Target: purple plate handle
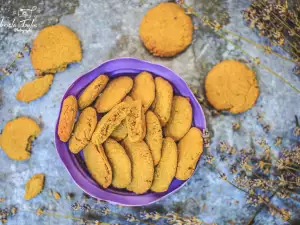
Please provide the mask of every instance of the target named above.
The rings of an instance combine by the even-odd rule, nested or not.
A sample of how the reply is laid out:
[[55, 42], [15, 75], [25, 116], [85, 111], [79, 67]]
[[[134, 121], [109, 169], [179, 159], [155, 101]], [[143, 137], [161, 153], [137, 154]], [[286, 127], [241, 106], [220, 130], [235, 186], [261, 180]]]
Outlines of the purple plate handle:
[[[133, 77], [143, 71], [147, 71], [151, 73], [155, 76], [160, 76], [169, 81], [172, 85], [174, 89], [174, 93], [183, 96], [189, 97], [193, 110], [193, 126], [200, 128], [202, 130], [206, 128], [206, 123], [204, 114], [202, 108], [184, 80], [181, 77], [171, 70], [161, 65], [148, 62], [133, 58], [119, 58], [107, 61], [99, 66], [84, 74], [73, 83], [68, 89], [64, 95], [61, 102], [59, 114], [60, 115], [63, 100], [69, 95], [73, 95], [78, 98], [85, 87], [101, 74], [106, 74], [111, 78], [123, 75], [127, 75]], [[149, 192], [139, 195], [124, 190], [111, 188], [103, 189], [90, 177], [88, 172], [83, 165], [82, 160], [83, 162], [82, 154], [75, 155], [70, 152], [68, 148], [68, 143], [61, 142], [58, 136], [58, 129], [59, 115], [58, 117], [55, 130], [55, 141], [58, 154], [75, 183], [85, 192], [93, 197], [113, 203], [128, 206], [144, 206], [155, 202], [173, 193], [181, 188], [187, 181], [183, 181], [174, 179], [166, 192], [159, 193]]]

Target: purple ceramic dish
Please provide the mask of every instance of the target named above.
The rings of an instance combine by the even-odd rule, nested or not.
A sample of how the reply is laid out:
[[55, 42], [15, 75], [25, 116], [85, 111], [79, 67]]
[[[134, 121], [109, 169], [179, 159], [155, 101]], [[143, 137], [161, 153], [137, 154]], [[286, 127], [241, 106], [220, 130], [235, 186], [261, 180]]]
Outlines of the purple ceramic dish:
[[[78, 98], [85, 87], [97, 77], [102, 74], [105, 74], [112, 78], [123, 75], [125, 75], [133, 77], [143, 71], [147, 71], [153, 74], [153, 76], [160, 76], [169, 81], [172, 85], [174, 89], [174, 93], [180, 95], [189, 97], [193, 110], [193, 126], [200, 128], [202, 131], [206, 126], [205, 118], [201, 107], [192, 93], [188, 86], [183, 79], [174, 72], [163, 66], [156, 64], [132, 58], [118, 58], [106, 62], [78, 78], [68, 89], [63, 97], [60, 108], [61, 111], [63, 99], [72, 94]], [[187, 181], [183, 181], [174, 179], [166, 192], [160, 193], [147, 192], [146, 194], [138, 195], [128, 191], [111, 188], [103, 189], [96, 183], [93, 180], [90, 176], [84, 165], [84, 159], [81, 153], [76, 155], [69, 151], [68, 144], [61, 141], [60, 140], [57, 133], [59, 116], [56, 123], [55, 138], [56, 148], [59, 155], [69, 173], [77, 185], [85, 192], [93, 197], [113, 203], [128, 206], [144, 206], [155, 202], [173, 193], [181, 188]]]

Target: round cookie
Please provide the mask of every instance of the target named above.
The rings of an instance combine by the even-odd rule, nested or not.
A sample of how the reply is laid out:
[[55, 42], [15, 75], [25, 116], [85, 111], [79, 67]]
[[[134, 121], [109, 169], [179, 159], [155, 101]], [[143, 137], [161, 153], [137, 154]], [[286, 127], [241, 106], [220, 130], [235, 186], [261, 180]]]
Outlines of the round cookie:
[[54, 73], [65, 70], [68, 64], [75, 62], [80, 62], [82, 58], [82, 52], [81, 48], [80, 41], [75, 33], [69, 28], [63, 25], [57, 25], [53, 26], [50, 26], [43, 29], [39, 32], [37, 36], [33, 42], [33, 46], [30, 55], [32, 64], [35, 70], [38, 75], [48, 73]]
[[192, 40], [193, 32], [193, 24], [191, 19], [180, 6], [174, 3], [160, 3], [160, 4], [149, 10], [146, 14], [142, 20], [140, 27], [140, 36], [145, 46], [154, 56], [167, 57], [171, 57], [176, 55], [181, 52], [187, 47], [191, 44]]
[[246, 111], [253, 107], [259, 95], [259, 89], [258, 84], [255, 73], [251, 70], [244, 64], [240, 62], [233, 60], [225, 60], [213, 67], [206, 77], [205, 82], [205, 90], [207, 99], [214, 108], [218, 110], [225, 110], [235, 114], [241, 113]]

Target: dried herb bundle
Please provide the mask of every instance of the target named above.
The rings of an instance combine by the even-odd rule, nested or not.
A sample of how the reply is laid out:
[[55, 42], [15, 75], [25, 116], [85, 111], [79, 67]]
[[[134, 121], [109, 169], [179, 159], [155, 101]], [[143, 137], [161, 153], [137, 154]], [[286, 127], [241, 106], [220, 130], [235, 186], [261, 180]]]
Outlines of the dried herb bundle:
[[299, 75], [300, 73], [300, 3], [296, 1], [294, 4], [289, 4], [288, 0], [278, 0], [274, 1], [262, 0], [254, 0], [251, 4], [247, 9], [243, 11], [243, 16], [249, 27], [256, 30], [258, 34], [267, 38], [270, 40], [270, 44], [274, 46], [279, 46], [291, 56], [297, 64], [296, 65], [294, 72]]

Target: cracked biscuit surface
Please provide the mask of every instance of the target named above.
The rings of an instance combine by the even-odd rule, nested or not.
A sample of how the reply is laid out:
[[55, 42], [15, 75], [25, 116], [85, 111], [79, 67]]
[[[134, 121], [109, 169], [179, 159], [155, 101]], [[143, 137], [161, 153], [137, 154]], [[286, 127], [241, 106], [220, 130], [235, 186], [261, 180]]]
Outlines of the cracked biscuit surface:
[[76, 118], [78, 110], [78, 107], [77, 100], [73, 95], [69, 95], [63, 102], [62, 108], [61, 110], [59, 122], [58, 127], [58, 135], [61, 141], [66, 142], [68, 141], [72, 133]]
[[117, 188], [126, 188], [130, 183], [132, 178], [131, 177], [131, 164], [130, 160], [123, 147], [116, 141], [111, 138], [109, 138], [105, 141], [104, 146], [104, 150], [112, 168], [112, 172], [113, 176], [112, 181], [112, 186], [116, 187]]
[[108, 76], [104, 75], [101, 75], [98, 77], [87, 86], [79, 97], [78, 102], [79, 107], [81, 110], [88, 106], [98, 97], [101, 92], [106, 86], [106, 83], [107, 85], [109, 79]]
[[31, 144], [35, 137], [39, 136], [40, 132], [40, 128], [37, 123], [33, 120], [26, 117], [21, 117], [7, 122], [0, 137], [0, 145], [3, 150], [7, 155], [10, 158], [14, 160], [26, 160], [30, 158]]
[[88, 170], [89, 172], [96, 182], [104, 188], [107, 188], [112, 182], [112, 170], [103, 148], [102, 145], [94, 145], [94, 144], [90, 142], [83, 150], [85, 162]]
[[97, 124], [97, 114], [95, 109], [91, 107], [86, 107], [81, 113], [78, 120], [75, 125], [74, 131], [69, 141], [69, 148], [71, 152], [76, 154], [86, 146], [90, 140]]
[[28, 103], [41, 97], [47, 93], [53, 81], [53, 75], [49, 74], [47, 75], [42, 76], [44, 77], [37, 78], [32, 81], [25, 83], [19, 90], [16, 95], [16, 99], [20, 101]]
[[100, 119], [92, 136], [92, 137], [91, 141], [95, 144], [97, 145], [101, 144], [105, 141], [127, 116], [130, 110], [130, 106], [127, 102], [122, 102], [117, 105]]
[[137, 194], [142, 194], [148, 191], [150, 188], [152, 184], [154, 173], [154, 168], [153, 161], [150, 150], [149, 149], [147, 145], [144, 141], [136, 142], [131, 142], [127, 136], [122, 143], [130, 159], [132, 167], [132, 180], [128, 187], [126, 188], [130, 191], [132, 191]]
[[251, 70], [244, 64], [240, 62], [233, 60], [225, 60], [213, 67], [209, 72], [205, 80], [205, 91], [207, 98], [209, 102], [215, 109], [220, 110], [225, 110], [235, 114], [241, 113], [246, 111], [253, 107], [259, 95], [259, 89], [258, 84], [255, 73]]
[[33, 45], [30, 54], [32, 64], [37, 74], [39, 75], [47, 73], [55, 74], [56, 72], [65, 70], [68, 64], [75, 62], [80, 62], [82, 58], [82, 53], [80, 41], [76, 34], [69, 28], [63, 25], [59, 24], [60, 25], [49, 26], [41, 30], [33, 41]]
[[191, 18], [186, 14], [184, 9], [179, 6], [177, 3], [161, 3], [156, 6], [148, 11], [142, 20], [140, 27], [140, 36], [145, 46], [154, 56], [167, 57], [175, 56], [177, 54], [181, 52], [190, 45], [192, 41], [193, 31], [193, 24]]

